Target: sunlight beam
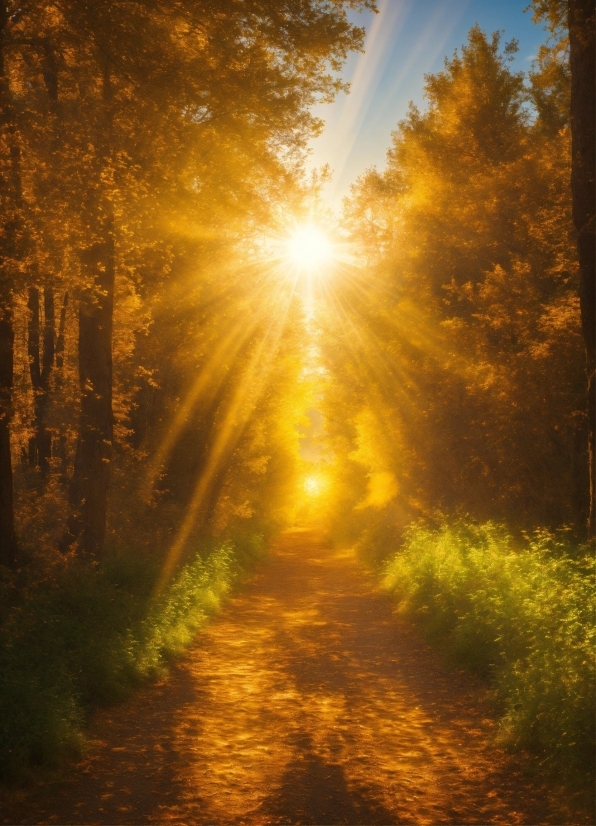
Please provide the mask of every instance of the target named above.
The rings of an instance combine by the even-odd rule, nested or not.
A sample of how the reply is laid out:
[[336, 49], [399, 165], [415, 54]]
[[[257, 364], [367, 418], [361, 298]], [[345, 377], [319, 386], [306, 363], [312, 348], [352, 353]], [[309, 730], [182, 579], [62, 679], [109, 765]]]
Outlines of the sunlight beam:
[[264, 390], [275, 361], [274, 357], [285, 328], [287, 315], [290, 305], [291, 295], [276, 318], [272, 321], [266, 334], [251, 357], [243, 376], [239, 382], [226, 408], [225, 414], [214, 436], [205, 467], [198, 478], [181, 525], [169, 549], [154, 590], [154, 597], [158, 596], [168, 583], [182, 555], [186, 544], [209, 495], [211, 485], [227, 456], [237, 445]]

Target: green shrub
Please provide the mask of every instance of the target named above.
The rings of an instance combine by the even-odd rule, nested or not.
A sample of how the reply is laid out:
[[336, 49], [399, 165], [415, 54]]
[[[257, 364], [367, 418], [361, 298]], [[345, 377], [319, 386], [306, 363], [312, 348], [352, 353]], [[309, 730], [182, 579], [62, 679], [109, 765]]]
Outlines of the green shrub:
[[418, 623], [432, 642], [441, 642], [455, 660], [492, 680], [502, 713], [501, 738], [509, 745], [538, 752], [544, 764], [574, 774], [593, 768], [594, 742], [595, 630], [594, 621], [596, 600], [592, 560], [583, 549], [540, 532], [522, 548], [517, 548], [504, 528], [489, 523], [481, 526], [460, 523], [432, 530], [417, 525], [408, 531], [403, 548], [389, 559], [384, 572], [384, 585], [396, 595], [402, 613]]
[[124, 698], [141, 681], [164, 670], [169, 659], [183, 652], [227, 593], [240, 572], [263, 552], [263, 537], [252, 536], [207, 547], [183, 568], [159, 597], [151, 596], [159, 570], [157, 564], [145, 555], [113, 554], [97, 567], [73, 564], [52, 578], [29, 588], [25, 599], [8, 611], [0, 630], [4, 642], [0, 654], [0, 776], [14, 777], [33, 764], [59, 764], [67, 755], [81, 750], [84, 724], [92, 708]]

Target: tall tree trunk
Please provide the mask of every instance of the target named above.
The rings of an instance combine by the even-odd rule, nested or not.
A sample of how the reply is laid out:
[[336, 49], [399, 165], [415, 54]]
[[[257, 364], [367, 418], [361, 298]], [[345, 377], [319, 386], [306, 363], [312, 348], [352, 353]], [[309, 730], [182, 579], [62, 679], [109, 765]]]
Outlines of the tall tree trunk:
[[13, 367], [14, 355], [14, 335], [12, 321], [12, 289], [15, 269], [14, 262], [19, 256], [22, 234], [22, 194], [20, 168], [20, 150], [4, 53], [8, 15], [6, 1], [0, 2], [0, 207], [3, 225], [0, 229], [0, 564], [11, 566], [15, 565], [17, 547], [14, 520], [13, 487], [10, 441], [10, 427], [12, 408]]
[[92, 280], [92, 286], [85, 290], [80, 299], [79, 310], [79, 376], [81, 395], [80, 419], [73, 476], [70, 488], [69, 499], [71, 511], [64, 543], [67, 548], [77, 543], [79, 552], [97, 558], [102, 556], [104, 548], [113, 433], [112, 396], [112, 331], [114, 276], [114, 245], [111, 226], [105, 228], [106, 242], [95, 244], [81, 256], [83, 264]]
[[38, 463], [37, 441], [39, 396], [41, 387], [40, 348], [40, 315], [39, 292], [38, 287], [30, 287], [28, 293], [28, 309], [29, 313], [28, 326], [27, 348], [31, 381], [33, 392], [34, 405], [33, 432], [28, 441], [28, 463], [30, 467], [36, 467]]
[[[65, 292], [61, 309], [55, 348], [56, 380], [57, 389], [62, 388], [63, 375], [66, 323], [66, 316], [69, 298], [69, 293]], [[58, 438], [56, 448], [56, 455], [59, 460], [59, 471], [61, 482], [67, 482], [68, 478], [67, 443], [67, 438], [63, 427], [61, 427]]]
[[15, 565], [17, 545], [15, 533], [10, 435], [12, 396], [14, 338], [12, 319], [12, 310], [9, 304], [1, 310], [0, 321], [0, 564], [11, 567]]
[[38, 459], [42, 477], [46, 478], [50, 470], [50, 464], [52, 448], [52, 433], [47, 427], [47, 410], [49, 399], [50, 382], [55, 360], [55, 342], [56, 338], [55, 323], [54, 293], [52, 287], [44, 287], [44, 319], [43, 342], [43, 353], [41, 369], [41, 385], [42, 391], [40, 395], [37, 434]]
[[51, 449], [51, 433], [46, 426], [46, 420], [49, 386], [54, 362], [55, 340], [55, 322], [53, 289], [46, 287], [44, 292], [43, 356], [40, 352], [40, 293], [38, 287], [30, 287], [28, 299], [29, 318], [28, 341], [28, 352], [31, 381], [34, 395], [34, 433], [29, 442], [29, 465], [39, 467], [43, 478], [47, 477], [50, 469]]
[[65, 339], [66, 319], [69, 297], [68, 291], [66, 291], [64, 295], [63, 302], [61, 309], [58, 331], [55, 348], [55, 357], [57, 369], [62, 370], [64, 361]]
[[87, 284], [80, 297], [79, 308], [79, 377], [81, 397], [80, 417], [73, 476], [69, 493], [70, 513], [64, 543], [68, 547], [76, 544], [80, 553], [99, 559], [104, 554], [108, 496], [112, 455], [113, 429], [112, 390], [112, 336], [115, 270], [114, 222], [111, 202], [102, 179], [111, 161], [112, 123], [112, 89], [110, 60], [106, 51], [102, 50], [100, 59], [102, 75], [102, 107], [97, 126], [96, 147], [96, 180], [91, 184], [89, 213], [96, 240], [80, 256]]
[[596, 449], [595, 440], [596, 414], [595, 381], [596, 355], [595, 224], [595, 70], [595, 13], [593, 0], [568, 0], [568, 20], [570, 41], [572, 165], [572, 179], [573, 217], [576, 230], [579, 256], [580, 284], [579, 290], [582, 324], [586, 350], [587, 383], [589, 424], [588, 449], [590, 496], [588, 527], [590, 538], [595, 536]]

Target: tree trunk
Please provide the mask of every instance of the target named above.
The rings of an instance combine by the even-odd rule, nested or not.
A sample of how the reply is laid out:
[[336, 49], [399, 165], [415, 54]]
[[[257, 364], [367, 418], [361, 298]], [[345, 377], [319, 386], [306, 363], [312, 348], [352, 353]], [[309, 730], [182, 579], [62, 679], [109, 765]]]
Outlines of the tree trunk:
[[595, 460], [596, 456], [595, 435], [596, 418], [595, 379], [596, 360], [595, 345], [596, 334], [595, 247], [595, 21], [594, 0], [568, 0], [568, 20], [570, 41], [572, 162], [572, 179], [573, 217], [577, 234], [580, 280], [579, 292], [582, 323], [586, 352], [589, 429], [588, 442], [589, 482], [590, 503], [588, 525], [589, 536], [593, 538], [595, 534], [595, 497], [596, 475]]
[[70, 514], [63, 544], [71, 548], [75, 543], [80, 553], [100, 560], [104, 552], [113, 437], [112, 386], [112, 337], [115, 269], [114, 222], [111, 202], [102, 179], [110, 164], [112, 135], [112, 89], [110, 60], [106, 50], [102, 50], [100, 57], [102, 77], [102, 110], [97, 124], [96, 145], [96, 178], [89, 186], [89, 213], [96, 240], [79, 255], [88, 286], [81, 293], [79, 305], [79, 377], [81, 397], [80, 418], [73, 475], [69, 491]]
[[28, 308], [29, 312], [27, 346], [30, 373], [34, 403], [33, 434], [28, 441], [28, 465], [35, 468], [38, 464], [38, 441], [37, 443], [39, 397], [41, 386], [40, 349], [40, 338], [39, 334], [40, 320], [39, 291], [37, 287], [30, 287], [28, 294]]
[[29, 313], [28, 352], [31, 381], [34, 395], [34, 419], [33, 423], [34, 433], [29, 442], [29, 466], [39, 467], [43, 478], [47, 478], [50, 468], [52, 433], [46, 428], [46, 416], [51, 375], [54, 364], [55, 346], [55, 322], [53, 289], [45, 287], [44, 294], [43, 356], [40, 352], [40, 295], [38, 287], [31, 287], [29, 291], [28, 304]]
[[0, 3], [0, 208], [3, 225], [0, 229], [0, 564], [11, 566], [15, 564], [17, 547], [14, 522], [13, 485], [10, 440], [10, 426], [12, 410], [13, 364], [14, 356], [14, 335], [12, 321], [12, 289], [14, 277], [14, 263], [21, 251], [22, 229], [22, 194], [20, 168], [20, 151], [4, 54], [4, 47], [8, 17], [6, 2]]
[[58, 331], [55, 348], [56, 369], [62, 370], [64, 357], [65, 341], [66, 316], [68, 305], [69, 295], [67, 290], [65, 293], [61, 310]]
[[105, 227], [105, 241], [94, 245], [81, 256], [84, 267], [92, 279], [92, 285], [81, 296], [79, 308], [79, 377], [81, 393], [80, 423], [76, 449], [74, 469], [69, 496], [71, 510], [64, 542], [65, 547], [77, 546], [80, 553], [99, 559], [104, 552], [108, 492], [110, 477], [113, 431], [112, 398], [112, 328], [114, 281], [114, 246], [111, 224]]
[[0, 564], [12, 567], [16, 560], [16, 542], [14, 518], [12, 468], [11, 460], [10, 431], [12, 396], [14, 339], [12, 320], [12, 309], [8, 305], [2, 312], [0, 319]]
[[[65, 343], [66, 319], [69, 297], [69, 293], [65, 292], [61, 309], [58, 330], [55, 347], [56, 379], [57, 391], [62, 387]], [[68, 482], [67, 438], [63, 427], [61, 426], [55, 450], [56, 456], [59, 460], [59, 474], [62, 482]]]
[[49, 398], [50, 382], [55, 359], [55, 342], [56, 336], [55, 327], [54, 293], [52, 288], [46, 287], [44, 291], [44, 320], [43, 343], [43, 353], [41, 369], [41, 383], [42, 393], [40, 394], [37, 439], [38, 459], [42, 477], [46, 478], [50, 470], [50, 464], [52, 448], [52, 434], [46, 425], [47, 409]]

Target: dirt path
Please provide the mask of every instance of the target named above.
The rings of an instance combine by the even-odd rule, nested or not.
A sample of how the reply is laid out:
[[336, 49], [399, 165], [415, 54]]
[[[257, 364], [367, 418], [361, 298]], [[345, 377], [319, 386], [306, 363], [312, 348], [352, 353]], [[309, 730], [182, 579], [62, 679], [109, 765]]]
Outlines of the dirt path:
[[491, 723], [483, 717], [479, 686], [442, 666], [439, 658], [396, 620], [388, 597], [375, 592], [367, 576], [349, 554], [331, 551], [316, 533], [297, 530], [284, 534], [270, 560], [202, 635], [188, 656], [163, 683], [146, 688], [125, 705], [99, 714], [92, 729], [96, 741], [89, 757], [74, 770], [69, 780], [47, 785], [2, 818], [4, 823], [111, 824], [179, 823], [184, 824], [531, 824], [564, 822], [547, 807], [545, 794], [515, 771], [515, 766], [490, 744]]

